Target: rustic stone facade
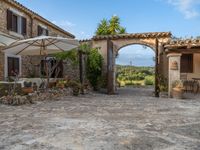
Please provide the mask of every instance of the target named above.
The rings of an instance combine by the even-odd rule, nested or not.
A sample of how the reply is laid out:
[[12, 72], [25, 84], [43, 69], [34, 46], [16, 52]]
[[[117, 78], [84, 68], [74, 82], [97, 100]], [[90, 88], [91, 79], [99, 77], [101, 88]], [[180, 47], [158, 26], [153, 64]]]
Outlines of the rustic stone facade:
[[[48, 31], [50, 37], [51, 36], [60, 36], [68, 38], [76, 38], [72, 34], [67, 32], [40, 16], [17, 2], [13, 0], [4, 0], [0, 1], [0, 35], [1, 33], [7, 37], [18, 40], [19, 39], [24, 39], [38, 36], [38, 25], [45, 26]], [[20, 13], [20, 15], [21, 15], [26, 18], [26, 30], [27, 34], [24, 36], [20, 34], [12, 32], [7, 30], [7, 11], [8, 9], [12, 9]], [[36, 57], [32, 56], [34, 57], [22, 57], [22, 66], [21, 75], [24, 77], [30, 76], [29, 75], [31, 69], [32, 72], [35, 71], [37, 76], [39, 75], [39, 68], [37, 65], [40, 61], [40, 57]], [[5, 58], [4, 53], [1, 52], [2, 48], [4, 47], [0, 47], [0, 76], [0, 80], [3, 80], [5, 76], [5, 71], [4, 67], [5, 63]], [[35, 64], [34, 66], [31, 64]]]

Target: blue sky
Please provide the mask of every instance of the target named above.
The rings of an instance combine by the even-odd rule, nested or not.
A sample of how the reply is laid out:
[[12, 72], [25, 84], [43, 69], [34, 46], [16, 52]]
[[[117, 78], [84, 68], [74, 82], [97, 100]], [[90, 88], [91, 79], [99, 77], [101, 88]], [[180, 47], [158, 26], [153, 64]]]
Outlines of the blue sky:
[[[124, 27], [126, 27], [128, 33], [148, 32], [169, 31], [175, 36], [180, 37], [194, 37], [200, 35], [200, 0], [59, 0], [55, 2], [55, 0], [41, 1], [43, 0], [16, 0], [44, 17], [53, 22], [59, 26], [72, 33], [79, 39], [87, 39], [93, 36], [98, 23], [102, 18], [109, 18], [113, 15], [117, 15], [121, 18], [121, 22]], [[138, 47], [130, 46], [120, 51], [121, 56], [125, 52], [131, 52]], [[146, 56], [143, 49], [141, 48], [141, 55]], [[127, 62], [128, 65], [131, 62]]]

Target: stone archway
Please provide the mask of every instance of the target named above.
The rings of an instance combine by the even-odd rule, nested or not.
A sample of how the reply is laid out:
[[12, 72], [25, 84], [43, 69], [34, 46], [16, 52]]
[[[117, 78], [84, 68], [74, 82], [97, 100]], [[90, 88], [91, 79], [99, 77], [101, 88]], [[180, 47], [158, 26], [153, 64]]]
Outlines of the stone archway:
[[129, 45], [138, 44], [147, 46], [151, 48], [155, 51], [156, 56], [155, 75], [156, 73], [155, 88], [155, 96], [158, 96], [158, 84], [159, 86], [157, 74], [164, 74], [166, 77], [168, 73], [167, 71], [169, 70], [165, 67], [168, 67], [167, 58], [165, 55], [163, 45], [169, 41], [170, 41], [172, 33], [168, 32], [150, 32], [148, 33], [125, 34], [118, 35], [98, 36], [92, 37], [91, 44], [93, 48], [98, 48], [104, 59], [103, 75], [107, 76], [108, 83], [108, 94], [114, 94], [115, 92], [115, 68], [114, 70], [115, 62], [115, 57], [119, 50], [124, 47]]

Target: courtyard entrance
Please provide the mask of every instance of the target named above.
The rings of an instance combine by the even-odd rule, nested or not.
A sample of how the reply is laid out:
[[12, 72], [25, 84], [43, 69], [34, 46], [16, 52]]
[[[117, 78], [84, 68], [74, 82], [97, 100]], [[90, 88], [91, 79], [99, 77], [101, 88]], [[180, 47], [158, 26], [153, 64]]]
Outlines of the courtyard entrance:
[[120, 49], [122, 49], [122, 48], [130, 45], [137, 44], [143, 45], [149, 47], [155, 51], [155, 96], [158, 97], [159, 95], [159, 80], [158, 75], [162, 75], [166, 77], [168, 76], [168, 67], [167, 58], [163, 52], [164, 51], [163, 44], [168, 42], [171, 38], [171, 33], [169, 32], [152, 32], [148, 33], [144, 33], [128, 34], [115, 35], [101, 36], [97, 36], [93, 37], [91, 43], [92, 43], [92, 47], [98, 47], [101, 53], [104, 58], [104, 64], [103, 73], [107, 78], [107, 93], [110, 94], [115, 94], [117, 85], [116, 84], [116, 78], [115, 59]]
[[[133, 88], [137, 89], [138, 88], [145, 88], [149, 89], [148, 92], [151, 91], [151, 95], [154, 93], [155, 89], [155, 51], [149, 47], [143, 45], [135, 44], [120, 49], [117, 54], [115, 61], [116, 66], [115, 67], [116, 92], [121, 94], [121, 91], [125, 91], [125, 90], [129, 91], [129, 89]], [[137, 90], [133, 90], [133, 94], [137, 94]], [[122, 92], [122, 93], [126, 93], [127, 92]]]

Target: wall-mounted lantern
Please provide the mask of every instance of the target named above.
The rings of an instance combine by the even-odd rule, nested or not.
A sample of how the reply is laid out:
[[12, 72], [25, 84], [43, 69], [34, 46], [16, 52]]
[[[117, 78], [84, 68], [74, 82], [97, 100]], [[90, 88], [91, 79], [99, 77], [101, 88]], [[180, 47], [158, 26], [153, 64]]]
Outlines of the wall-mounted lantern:
[[172, 61], [170, 67], [171, 70], [178, 70], [178, 65], [177, 61]]

